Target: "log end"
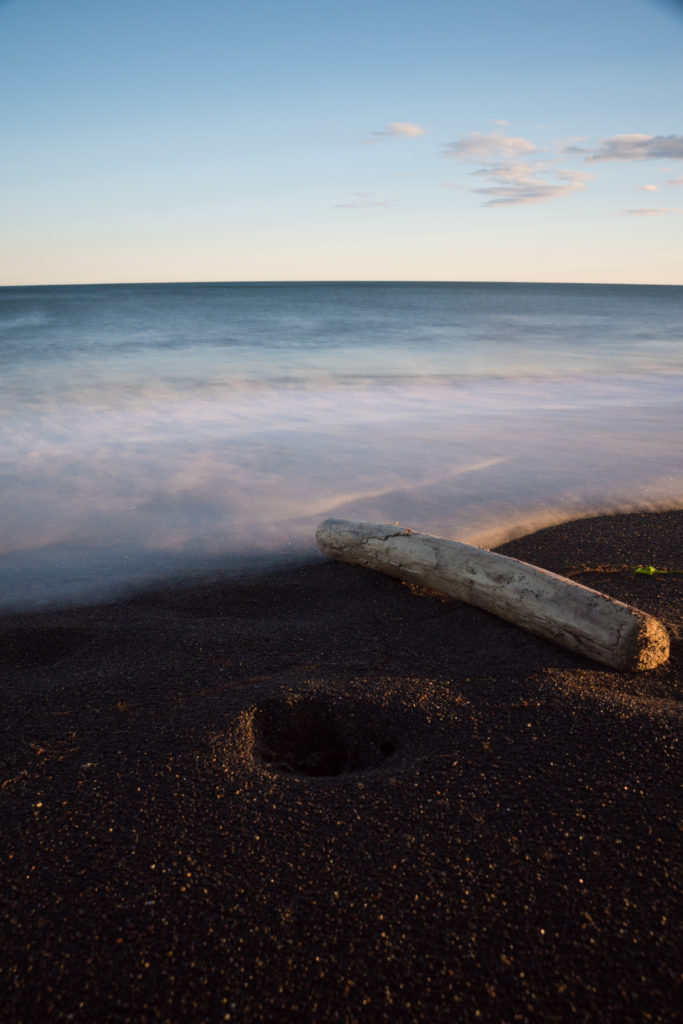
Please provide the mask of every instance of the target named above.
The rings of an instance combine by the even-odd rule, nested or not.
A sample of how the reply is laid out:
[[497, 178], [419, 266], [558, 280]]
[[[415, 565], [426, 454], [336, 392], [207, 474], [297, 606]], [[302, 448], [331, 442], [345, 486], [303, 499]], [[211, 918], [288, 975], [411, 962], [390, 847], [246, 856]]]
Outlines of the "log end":
[[329, 518], [320, 523], [316, 531], [316, 542], [321, 553], [331, 557], [335, 556], [339, 543], [338, 537], [339, 533], [339, 526], [343, 523], [346, 527], [348, 524], [343, 521], [332, 518]]
[[617, 667], [627, 671], [643, 671], [652, 670], [668, 660], [670, 649], [670, 639], [667, 631], [660, 621], [646, 613], [638, 612], [637, 627], [624, 649], [623, 664]]

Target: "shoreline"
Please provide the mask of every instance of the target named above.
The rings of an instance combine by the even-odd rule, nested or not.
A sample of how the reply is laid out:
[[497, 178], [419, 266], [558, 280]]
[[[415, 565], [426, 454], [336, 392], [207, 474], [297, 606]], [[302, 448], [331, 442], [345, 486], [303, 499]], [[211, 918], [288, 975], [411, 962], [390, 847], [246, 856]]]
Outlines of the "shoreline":
[[2, 836], [5, 1004], [6, 1020], [215, 1021], [495, 1020], [669, 1022], [677, 1020], [681, 909], [680, 845], [674, 824], [680, 814], [683, 576], [637, 576], [631, 565], [682, 570], [683, 511], [588, 518], [542, 530], [497, 549], [604, 591], [661, 619], [671, 633], [671, 659], [653, 672], [619, 674], [549, 644], [474, 608], [433, 596], [356, 567], [325, 560], [237, 578], [216, 577], [151, 589], [97, 605], [0, 616], [0, 663], [3, 689]]

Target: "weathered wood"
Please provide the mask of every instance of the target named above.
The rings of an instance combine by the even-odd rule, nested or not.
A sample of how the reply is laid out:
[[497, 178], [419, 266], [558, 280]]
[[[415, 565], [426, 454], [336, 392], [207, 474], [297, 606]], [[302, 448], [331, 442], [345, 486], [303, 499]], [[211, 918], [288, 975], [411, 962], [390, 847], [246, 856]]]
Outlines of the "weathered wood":
[[559, 575], [518, 560], [467, 544], [416, 533], [397, 526], [327, 519], [317, 529], [317, 542], [322, 553], [337, 559], [365, 566], [448, 595], [486, 610], [548, 640], [619, 670], [651, 669], [667, 660], [669, 653], [669, 636], [658, 620], [639, 610]]

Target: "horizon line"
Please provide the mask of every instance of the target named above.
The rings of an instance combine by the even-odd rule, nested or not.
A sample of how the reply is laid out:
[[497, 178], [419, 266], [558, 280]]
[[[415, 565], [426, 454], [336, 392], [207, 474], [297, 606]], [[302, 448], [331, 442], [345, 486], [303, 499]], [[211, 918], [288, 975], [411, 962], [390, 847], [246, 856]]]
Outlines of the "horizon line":
[[380, 278], [333, 278], [255, 279], [195, 279], [128, 281], [68, 282], [58, 281], [35, 283], [0, 284], [0, 289], [69, 287], [73, 288], [173, 286], [206, 285], [246, 286], [339, 285], [522, 285], [545, 286], [624, 287], [681, 288], [683, 284], [643, 282], [560, 280], [547, 281], [503, 279], [460, 279], [438, 278], [431, 279], [399, 278], [386, 279]]

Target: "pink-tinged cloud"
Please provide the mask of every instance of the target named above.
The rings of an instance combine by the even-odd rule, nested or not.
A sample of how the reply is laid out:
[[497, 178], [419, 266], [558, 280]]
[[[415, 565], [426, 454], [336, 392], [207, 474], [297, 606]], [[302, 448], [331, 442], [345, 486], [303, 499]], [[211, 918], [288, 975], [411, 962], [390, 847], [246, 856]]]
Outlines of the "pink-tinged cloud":
[[659, 191], [659, 186], [652, 184], [646, 184], [638, 187], [640, 190], [647, 191], [655, 192]]
[[631, 216], [654, 217], [667, 214], [675, 214], [683, 212], [683, 210], [676, 208], [635, 208], [621, 211], [621, 215]]
[[427, 130], [415, 123], [395, 121], [397, 122], [390, 122], [385, 129], [371, 131], [369, 138], [362, 140], [366, 143], [372, 143], [381, 141], [387, 138], [403, 138], [405, 139], [416, 138], [427, 134]]
[[530, 159], [538, 150], [534, 143], [521, 137], [509, 137], [496, 132], [486, 135], [474, 131], [448, 144], [444, 155], [467, 162], [477, 162], [484, 165], [471, 173], [486, 182], [475, 187], [447, 183], [444, 187], [452, 189], [466, 188], [474, 193], [485, 197], [484, 205], [491, 207], [536, 204], [564, 197], [584, 188], [593, 175], [583, 171], [561, 168], [555, 160]]
[[585, 188], [587, 183], [593, 176], [585, 172], [575, 170], [556, 168], [551, 164], [542, 162], [514, 162], [507, 163], [503, 162], [487, 168], [482, 168], [475, 172], [476, 176], [487, 179], [490, 183], [470, 190], [487, 198], [484, 205], [496, 207], [503, 206], [536, 204], [562, 198]]
[[487, 135], [476, 132], [472, 132], [447, 144], [444, 151], [444, 156], [457, 158], [469, 162], [485, 162], [497, 160], [510, 160], [529, 155], [537, 151], [535, 144], [521, 137], [511, 137], [494, 132]]
[[[615, 136], [602, 140], [597, 149], [592, 151], [588, 150], [586, 158], [589, 162], [658, 159], [683, 159], [683, 135], [654, 136], [642, 134], [626, 134]], [[570, 151], [581, 152], [577, 148]]]

